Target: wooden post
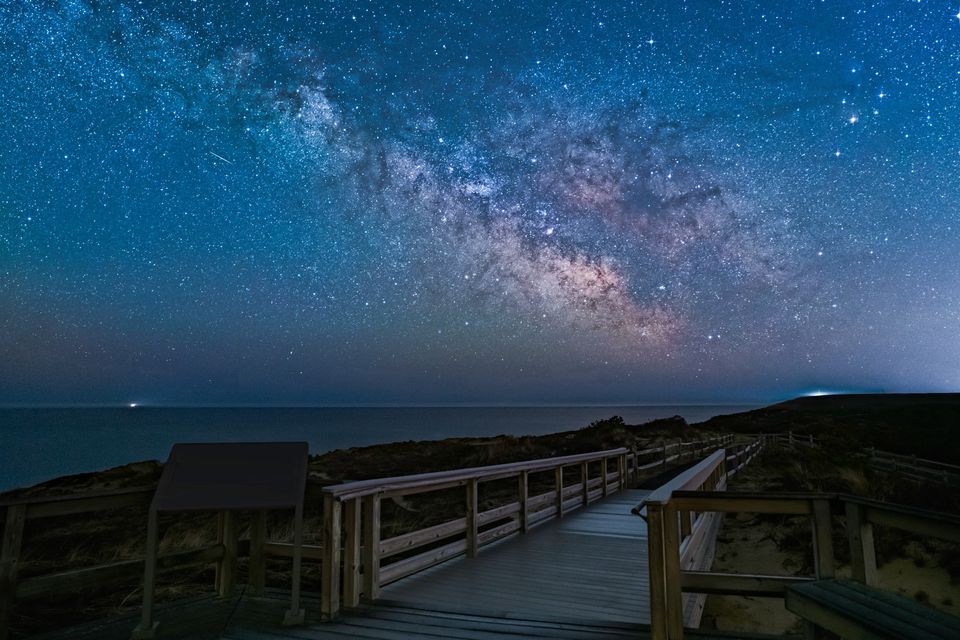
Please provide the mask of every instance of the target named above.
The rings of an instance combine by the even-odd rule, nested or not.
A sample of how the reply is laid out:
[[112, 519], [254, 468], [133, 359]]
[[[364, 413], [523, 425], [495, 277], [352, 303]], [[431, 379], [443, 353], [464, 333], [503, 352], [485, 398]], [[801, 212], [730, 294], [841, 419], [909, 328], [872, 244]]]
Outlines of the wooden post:
[[158, 529], [158, 513], [151, 508], [148, 514], [148, 521], [146, 543], [145, 569], [144, 573], [141, 618], [139, 625], [134, 629], [131, 636], [132, 640], [147, 640], [155, 637], [158, 623], [153, 621], [152, 614], [156, 577], [156, 568], [159, 536]]
[[608, 461], [606, 457], [601, 460], [602, 494], [603, 498], [608, 496]]
[[[295, 508], [294, 519], [294, 535], [291, 580], [291, 608], [286, 613], [281, 624], [291, 626], [302, 624], [305, 619], [305, 612], [300, 606], [303, 539], [303, 500], [299, 500]], [[339, 548], [339, 537], [338, 534], [335, 538], [335, 546]], [[336, 572], [339, 572], [339, 566], [336, 566]]]
[[646, 519], [647, 527], [649, 579], [651, 640], [668, 640], [664, 550], [662, 506], [658, 504], [646, 504], [647, 515]]
[[361, 581], [360, 574], [361, 560], [360, 556], [361, 548], [361, 518], [360, 497], [346, 501], [344, 512], [344, 535], [345, 539], [344, 564], [343, 607], [348, 608], [354, 608], [358, 606], [360, 601]]
[[529, 509], [528, 503], [529, 491], [529, 482], [528, 477], [530, 473], [526, 470], [522, 470], [518, 476], [519, 512], [519, 517], [520, 533], [524, 534], [528, 532]]
[[631, 447], [633, 466], [631, 472], [630, 479], [631, 483], [635, 485], [639, 483], [639, 463], [638, 450], [636, 444]]
[[848, 538], [851, 555], [851, 570], [853, 579], [860, 581], [869, 586], [876, 584], [876, 560], [872, 525], [865, 520], [863, 507], [856, 503], [848, 502], [845, 506]]
[[691, 534], [691, 529], [692, 513], [688, 511], [679, 511], [680, 527], [680, 539], [681, 541]]
[[835, 574], [835, 565], [832, 540], [832, 523], [830, 501], [825, 499], [813, 500], [812, 506], [813, 517], [812, 521], [813, 527], [813, 547], [815, 572], [818, 579], [832, 578]]
[[585, 506], [589, 503], [588, 496], [589, 492], [588, 481], [588, 462], [582, 462], [581, 465], [582, 487], [582, 505]]
[[380, 533], [380, 495], [370, 495], [363, 497], [363, 595], [367, 602], [372, 602], [379, 598], [380, 588]]
[[679, 549], [680, 543], [678, 523], [678, 513], [676, 509], [667, 503], [663, 509], [663, 527], [665, 600], [667, 617], [667, 631], [669, 640], [678, 640], [683, 638], [683, 602], [680, 581], [680, 560]]
[[0, 549], [0, 640], [6, 640], [10, 635], [10, 626], [15, 595], [20, 551], [22, 544], [23, 532], [26, 514], [26, 505], [18, 504], [7, 507], [3, 534], [2, 545]]
[[262, 595], [265, 585], [265, 576], [266, 572], [264, 548], [263, 546], [266, 538], [266, 511], [260, 510], [253, 514], [250, 527], [250, 548], [248, 578], [249, 585], [253, 595]]
[[229, 509], [219, 512], [218, 533], [218, 542], [224, 546], [224, 554], [217, 564], [216, 581], [217, 592], [221, 596], [227, 596], [232, 594], [235, 582], [237, 558], [237, 539], [238, 535], [237, 514]]
[[623, 491], [627, 489], [627, 457], [625, 453], [618, 456], [618, 491]]
[[560, 466], [555, 469], [556, 504], [557, 518], [563, 518], [563, 467]]
[[340, 606], [341, 515], [341, 503], [331, 494], [325, 493], [323, 497], [323, 527], [322, 548], [323, 556], [321, 572], [321, 616], [323, 620], [329, 621], [338, 617]]
[[466, 554], [468, 558], [472, 558], [476, 556], [478, 551], [478, 479], [472, 478], [466, 483]]

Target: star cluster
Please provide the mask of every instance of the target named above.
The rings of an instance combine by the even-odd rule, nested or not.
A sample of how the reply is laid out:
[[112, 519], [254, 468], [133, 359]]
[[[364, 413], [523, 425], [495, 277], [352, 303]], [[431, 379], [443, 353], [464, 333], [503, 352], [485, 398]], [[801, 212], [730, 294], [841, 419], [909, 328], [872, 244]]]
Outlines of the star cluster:
[[960, 385], [960, 26], [956, 7], [940, 2], [423, 2], [70, 2], [7, 3], [0, 10], [0, 270], [0, 402], [548, 402], [771, 399], [813, 387], [946, 391]]

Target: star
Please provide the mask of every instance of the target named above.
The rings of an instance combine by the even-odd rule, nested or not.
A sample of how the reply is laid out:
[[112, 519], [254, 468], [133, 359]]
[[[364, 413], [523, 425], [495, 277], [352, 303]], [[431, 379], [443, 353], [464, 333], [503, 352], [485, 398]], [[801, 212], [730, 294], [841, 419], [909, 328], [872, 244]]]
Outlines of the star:
[[[682, 388], [699, 397], [746, 393], [779, 398], [801, 376], [862, 378], [890, 388], [960, 389], [960, 345], [945, 327], [956, 325], [960, 257], [949, 241], [957, 229], [960, 114], [953, 44], [943, 32], [946, 6], [885, 2], [882, 16], [823, 3], [707, 9], [705, 4], [650, 0], [642, 13], [623, 3], [514, 3], [507, 12], [448, 2], [422, 13], [388, 0], [371, 0], [320, 13], [302, 3], [242, 3], [225, 11], [183, 11], [168, 3], [75, 15], [46, 2], [11, 2], [0, 15], [0, 59], [31, 62], [5, 65], [0, 101], [5, 116], [0, 234], [0, 402], [107, 400], [122, 407], [147, 382], [152, 396], [187, 402], [476, 401], [632, 398]], [[783, 46], [785, 23], [806, 24], [800, 47]], [[605, 363], [608, 373], [572, 382], [570, 373]], [[674, 50], [697, 57], [696, 72], [668, 56]], [[669, 364], [659, 379], [646, 364]], [[911, 34], [910, 46], [891, 47], [902, 34]], [[873, 325], [869, 349], [859, 330]], [[707, 350], [717, 365], [700, 371]], [[709, 16], [717, 29], [696, 28]]]

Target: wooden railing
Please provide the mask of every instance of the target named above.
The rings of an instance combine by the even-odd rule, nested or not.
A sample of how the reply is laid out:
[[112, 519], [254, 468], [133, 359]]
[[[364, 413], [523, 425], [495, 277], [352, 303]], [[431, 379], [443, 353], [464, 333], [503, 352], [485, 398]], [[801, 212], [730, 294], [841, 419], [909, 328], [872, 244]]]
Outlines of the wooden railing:
[[[939, 461], [921, 458], [915, 455], [906, 455], [877, 450], [874, 446], [861, 450], [870, 467], [875, 471], [883, 473], [894, 473], [911, 480], [955, 486], [960, 484], [960, 466]], [[813, 446], [818, 444], [813, 434], [800, 435], [789, 431], [785, 433], [765, 434], [751, 434], [751, 436], [772, 443], [792, 448], [798, 444]]]
[[[308, 504], [322, 501], [324, 508], [323, 544], [304, 544], [303, 560], [322, 562], [322, 606], [324, 617], [334, 617], [340, 607], [341, 561], [343, 604], [355, 607], [361, 594], [375, 598], [381, 586], [461, 554], [473, 555], [484, 546], [568, 512], [678, 462], [699, 456], [733, 440], [731, 436], [706, 440], [668, 443], [642, 450], [623, 448], [577, 455], [412, 476], [361, 481], [326, 487], [308, 483], [306, 497]], [[25, 524], [28, 520], [98, 513], [133, 507], [142, 507], [144, 532], [154, 486], [62, 496], [0, 499], [0, 525], [3, 535], [0, 551], [0, 640], [8, 638], [11, 612], [15, 601], [104, 588], [142, 578], [144, 559], [135, 558], [20, 579]], [[252, 512], [249, 540], [238, 540], [239, 518], [227, 512], [220, 513], [216, 544], [159, 556], [158, 569], [163, 572], [213, 563], [216, 567], [215, 588], [223, 596], [234, 590], [238, 558], [248, 557], [248, 582], [254, 595], [264, 588], [266, 557], [291, 558], [292, 544], [266, 538], [266, 512]], [[465, 516], [381, 541], [380, 500], [460, 486], [465, 487]], [[517, 500], [479, 513], [477, 491], [480, 483], [511, 477], [517, 478]], [[562, 489], [529, 496], [529, 474], [553, 471], [555, 487], [563, 483]], [[578, 466], [585, 481], [569, 484], [570, 469]], [[365, 541], [377, 541], [367, 547]]]
[[[134, 558], [41, 575], [19, 578], [25, 527], [29, 520], [90, 514], [128, 508], [142, 508], [145, 533], [148, 507], [153, 497], [155, 486], [151, 486], [62, 496], [38, 496], [0, 500], [3, 536], [0, 548], [0, 640], [7, 640], [10, 632], [10, 619], [15, 601], [35, 599], [59, 594], [87, 592], [141, 579], [144, 571], [144, 558]], [[250, 540], [237, 540], [237, 518], [225, 511], [219, 514], [217, 542], [193, 549], [163, 554], [158, 557], [157, 570], [164, 572], [214, 563], [216, 570], [215, 585], [219, 594], [226, 595], [234, 589], [236, 561], [239, 557], [250, 556], [249, 575], [253, 592], [263, 588], [266, 556], [291, 557], [291, 544], [265, 540], [266, 512], [253, 513]], [[319, 546], [304, 545], [304, 558], [320, 560]], [[307, 496], [319, 497], [319, 487], [308, 487]]]
[[792, 448], [798, 445], [813, 446], [817, 443], [813, 434], [800, 434], [789, 430], [785, 432], [742, 434], [743, 436], [761, 441], [765, 444], [776, 444]]
[[[418, 475], [353, 482], [324, 488], [323, 546], [326, 550], [323, 566], [321, 597], [321, 612], [324, 619], [333, 619], [342, 607], [357, 607], [361, 598], [375, 600], [383, 586], [424, 569], [462, 555], [473, 557], [483, 547], [515, 533], [524, 534], [531, 528], [624, 488], [644, 472], [655, 471], [686, 456], [696, 456], [730, 441], [731, 436], [701, 441], [671, 443], [639, 451], [622, 448], [584, 454]], [[381, 500], [448, 489], [463, 487], [463, 516], [435, 525], [386, 539], [381, 538]], [[516, 500], [480, 512], [478, 499], [481, 483], [516, 478]], [[552, 474], [552, 489], [531, 496], [530, 474]], [[566, 484], [564, 471], [579, 467], [579, 480], [574, 484]], [[342, 537], [344, 541], [342, 549], [334, 543]], [[591, 477], [591, 467], [600, 469]], [[388, 561], [402, 553], [405, 557]]]
[[960, 484], [960, 466], [922, 458], [912, 455], [903, 455], [869, 448], [864, 451], [869, 464], [875, 471], [895, 473], [903, 477], [913, 480], [956, 486]]
[[[844, 517], [850, 550], [852, 578], [868, 585], [876, 585], [877, 568], [873, 529], [875, 525], [899, 529], [960, 543], [960, 517], [840, 494], [706, 492], [705, 491], [673, 491], [658, 507], [664, 533], [657, 538], [656, 545], [664, 566], [656, 573], [656, 585], [651, 561], [651, 628], [653, 640], [677, 640], [683, 638], [684, 626], [692, 626], [684, 616], [684, 593], [730, 595], [782, 598], [790, 585], [835, 576], [836, 568], [832, 539], [833, 520], [839, 516]], [[716, 517], [723, 513], [775, 514], [805, 516], [811, 519], [814, 575], [809, 576], [790, 576], [723, 573], [683, 566], [685, 549], [677, 533], [683, 526], [677, 523], [678, 513], [710, 513]], [[655, 591], [659, 607], [652, 606]]]
[[[526, 533], [531, 527], [623, 488], [627, 479], [628, 449], [619, 449], [525, 462], [347, 483], [324, 488], [324, 523], [323, 546], [327, 550], [323, 564], [321, 595], [321, 614], [324, 619], [333, 619], [340, 611], [341, 573], [340, 545], [341, 527], [344, 535], [342, 585], [344, 607], [357, 607], [362, 594], [367, 600], [377, 599], [381, 587], [418, 571], [461, 555], [475, 556], [481, 548], [515, 532]], [[463, 486], [464, 516], [440, 524], [381, 540], [381, 500], [447, 489]], [[480, 512], [478, 499], [481, 482], [517, 478], [517, 500]], [[553, 490], [530, 496], [530, 473], [552, 473]], [[580, 468], [580, 483], [568, 486], [564, 480], [564, 469], [575, 466]], [[589, 470], [592, 463], [600, 463], [600, 474], [591, 480]], [[407, 557], [387, 563], [401, 552]], [[430, 547], [414, 555], [410, 551]]]
[[705, 595], [697, 594], [682, 602], [670, 591], [681, 571], [702, 571], [709, 567], [713, 559], [716, 537], [720, 522], [719, 514], [697, 509], [678, 509], [671, 502], [671, 497], [678, 491], [712, 492], [725, 490], [728, 478], [743, 469], [763, 448], [763, 441], [757, 440], [749, 444], [717, 451], [650, 494], [634, 512], [647, 520], [650, 586], [651, 627], [656, 637], [664, 638], [668, 627], [698, 626], [705, 602]]

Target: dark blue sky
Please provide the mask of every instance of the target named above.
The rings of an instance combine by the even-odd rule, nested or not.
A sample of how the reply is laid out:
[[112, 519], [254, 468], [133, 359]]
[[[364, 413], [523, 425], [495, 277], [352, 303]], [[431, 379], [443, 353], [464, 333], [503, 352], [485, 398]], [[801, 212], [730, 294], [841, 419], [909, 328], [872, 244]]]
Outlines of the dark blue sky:
[[12, 2], [0, 10], [0, 403], [222, 403], [643, 402], [769, 400], [815, 389], [958, 390], [960, 377], [960, 6], [945, 2], [307, 2]]

